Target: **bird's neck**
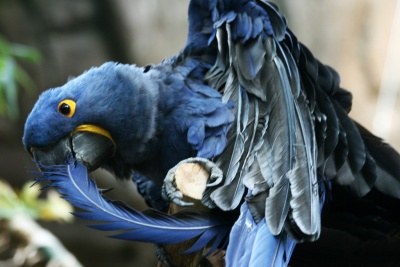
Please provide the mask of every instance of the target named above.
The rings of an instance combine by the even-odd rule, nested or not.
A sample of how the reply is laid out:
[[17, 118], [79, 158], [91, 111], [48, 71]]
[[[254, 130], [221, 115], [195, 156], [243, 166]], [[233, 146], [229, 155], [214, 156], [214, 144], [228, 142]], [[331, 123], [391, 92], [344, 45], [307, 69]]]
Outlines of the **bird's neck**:
[[180, 121], [185, 120], [186, 113], [184, 108], [189, 104], [181, 97], [184, 80], [169, 72], [169, 66], [160, 66], [161, 70], [154, 69], [152, 75], [153, 89], [157, 88], [156, 91], [157, 97], [153, 99], [153, 106], [147, 108], [155, 110], [147, 110], [149, 121], [145, 123], [150, 128], [148, 132], [151, 137], [146, 140], [140, 155], [140, 160], [135, 163], [133, 168], [154, 181], [160, 183], [163, 181], [168, 170], [173, 167], [184, 158], [194, 156], [192, 147], [186, 142], [187, 138], [187, 133]]

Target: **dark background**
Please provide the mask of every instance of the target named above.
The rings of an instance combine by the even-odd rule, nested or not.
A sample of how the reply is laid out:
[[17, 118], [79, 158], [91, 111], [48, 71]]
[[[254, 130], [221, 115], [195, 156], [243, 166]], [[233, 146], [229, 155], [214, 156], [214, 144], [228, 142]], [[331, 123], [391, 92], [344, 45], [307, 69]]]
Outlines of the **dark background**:
[[[0, 33], [10, 41], [35, 47], [42, 53], [43, 59], [39, 65], [27, 64], [22, 63], [33, 79], [37, 87], [36, 91], [31, 95], [21, 90], [19, 102], [21, 116], [14, 122], [0, 116], [0, 177], [17, 187], [33, 177], [29, 172], [34, 166], [21, 144], [24, 122], [39, 93], [48, 88], [59, 86], [66, 82], [69, 76], [76, 76], [92, 66], [97, 66], [106, 61], [115, 61], [140, 65], [159, 62], [164, 58], [178, 53], [185, 43], [187, 27], [186, 22], [188, 1], [180, 0], [32, 0], [0, 0]], [[354, 95], [354, 105], [351, 115], [371, 130], [378, 131], [382, 129], [378, 124], [374, 130], [373, 121], [376, 111], [376, 101], [381, 88], [384, 66], [387, 65], [389, 70], [399, 70], [388, 58], [400, 62], [399, 53], [387, 56], [389, 43], [400, 40], [400, 31], [391, 34], [397, 0], [374, 1], [358, 0], [348, 0], [326, 1], [308, 0], [286, 1], [276, 1], [288, 19], [289, 25], [301, 41], [305, 43], [318, 58], [337, 69], [341, 75], [343, 87], [349, 89]], [[105, 238], [103, 233], [83, 227], [86, 222], [78, 219], [72, 224], [41, 223], [46, 228], [50, 229], [85, 266], [157, 266], [152, 245]], [[116, 182], [105, 172], [97, 172], [93, 175], [103, 185], [116, 187], [112, 194], [141, 210], [145, 207], [143, 201], [138, 197], [132, 184], [123, 184]], [[391, 131], [383, 134], [398, 150], [400, 146], [400, 135], [393, 134], [400, 131], [399, 104], [395, 109], [384, 112], [393, 112], [393, 118], [389, 123]], [[393, 79], [388, 82], [397, 90], [399, 86], [399, 75], [392, 75]]]

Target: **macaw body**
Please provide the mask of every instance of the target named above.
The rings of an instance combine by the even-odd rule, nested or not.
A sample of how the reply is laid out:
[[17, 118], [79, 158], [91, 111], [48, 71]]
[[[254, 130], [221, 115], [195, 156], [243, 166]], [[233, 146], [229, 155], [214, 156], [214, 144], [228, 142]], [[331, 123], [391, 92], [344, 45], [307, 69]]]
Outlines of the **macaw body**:
[[[321, 230], [321, 209], [330, 192], [331, 183], [336, 183], [357, 197], [363, 197], [375, 188], [392, 197], [400, 198], [400, 157], [396, 151], [348, 117], [351, 106], [351, 94], [340, 87], [340, 80], [336, 71], [316, 60], [308, 49], [300, 43], [288, 28], [285, 19], [273, 4], [259, 0], [211, 0], [207, 1], [191, 0], [189, 8], [189, 31], [186, 45], [178, 56], [167, 59], [157, 66], [140, 67], [109, 62], [97, 68], [93, 68], [62, 86], [43, 93], [27, 119], [23, 141], [25, 147], [43, 168], [68, 162], [71, 155], [91, 170], [101, 167], [111, 171], [117, 178], [130, 179], [133, 171], [137, 172], [140, 191], [155, 208], [165, 209], [159, 202], [163, 183], [166, 195], [179, 204], [180, 195], [175, 193], [171, 179], [164, 179], [170, 169], [189, 158], [221, 171], [221, 177], [210, 182], [203, 196], [203, 203], [213, 209], [223, 212], [240, 211], [240, 216], [232, 227], [226, 258], [228, 266], [237, 264], [255, 266], [287, 266], [296, 242], [318, 240]], [[64, 193], [75, 194], [60, 183]], [[157, 242], [154, 236], [147, 240]], [[205, 245], [209, 240], [200, 239]]]

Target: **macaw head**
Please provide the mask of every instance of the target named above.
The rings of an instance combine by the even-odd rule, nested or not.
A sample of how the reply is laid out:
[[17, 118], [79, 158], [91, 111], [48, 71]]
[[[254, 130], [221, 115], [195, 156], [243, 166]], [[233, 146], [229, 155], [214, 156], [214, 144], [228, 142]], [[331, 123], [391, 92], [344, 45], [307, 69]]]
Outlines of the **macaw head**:
[[108, 62], [97, 68], [93, 68], [60, 87], [48, 90], [42, 93], [33, 108], [26, 121], [23, 139], [23, 143], [26, 149], [40, 166], [60, 165], [64, 163], [71, 153], [91, 171], [99, 167], [104, 167], [114, 172], [117, 177], [125, 177], [131, 173], [128, 162], [124, 162], [124, 158], [129, 158], [132, 162], [145, 150], [143, 146], [154, 131], [155, 108], [153, 104], [157, 97], [157, 88], [140, 68], [130, 65], [124, 65]]

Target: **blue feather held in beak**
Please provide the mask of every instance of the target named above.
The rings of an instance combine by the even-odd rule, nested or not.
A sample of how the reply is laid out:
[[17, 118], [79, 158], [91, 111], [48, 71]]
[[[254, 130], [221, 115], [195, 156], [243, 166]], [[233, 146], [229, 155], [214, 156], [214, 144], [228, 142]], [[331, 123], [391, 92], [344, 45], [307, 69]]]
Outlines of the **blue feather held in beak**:
[[118, 231], [120, 232], [110, 237], [121, 239], [155, 243], [162, 244], [174, 244], [189, 240], [198, 237], [193, 244], [185, 253], [192, 253], [197, 251], [208, 245], [210, 246], [210, 253], [219, 247], [223, 246], [226, 241], [226, 237], [230, 230], [234, 218], [227, 215], [223, 216], [219, 216], [213, 212], [206, 213], [195, 210], [184, 210], [175, 214], [170, 215], [151, 209], [140, 212], [129, 207], [120, 201], [113, 201], [107, 198], [98, 191], [96, 184], [93, 180], [88, 177], [86, 166], [69, 155], [65, 165], [48, 167], [36, 181], [51, 181], [48, 186], [54, 186], [62, 194], [64, 198], [76, 207], [82, 208], [85, 212], [78, 212], [73, 214], [83, 219], [94, 221], [101, 221], [102, 223], [89, 226], [92, 228], [103, 231]]

